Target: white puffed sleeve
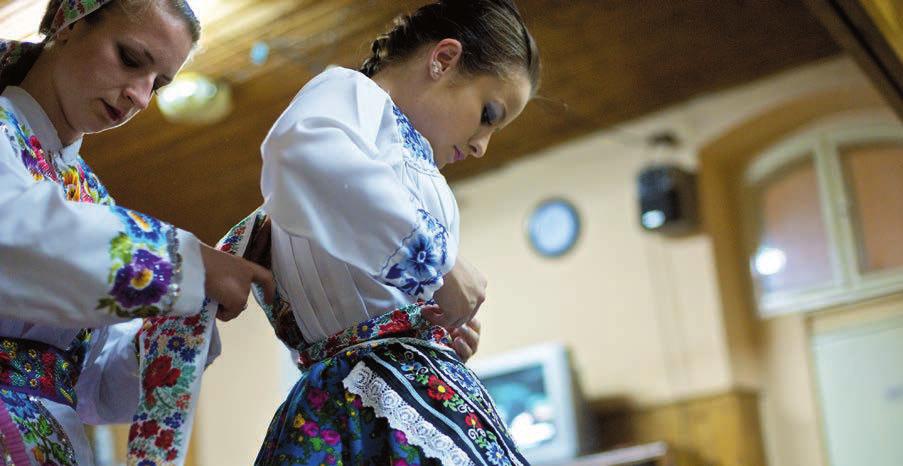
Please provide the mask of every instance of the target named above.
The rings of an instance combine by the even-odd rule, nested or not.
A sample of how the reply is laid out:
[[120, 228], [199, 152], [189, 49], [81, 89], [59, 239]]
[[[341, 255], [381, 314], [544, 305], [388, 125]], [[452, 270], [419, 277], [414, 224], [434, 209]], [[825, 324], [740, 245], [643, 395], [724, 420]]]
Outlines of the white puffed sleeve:
[[393, 167], [403, 162], [403, 144], [389, 144], [381, 151], [376, 142], [393, 108], [386, 94], [367, 78], [349, 70], [334, 70], [323, 73], [302, 89], [271, 130], [262, 146], [263, 165], [262, 190], [265, 199], [264, 208], [274, 223], [291, 235], [303, 237], [315, 243], [334, 257], [355, 267], [418, 298], [429, 299], [442, 284], [442, 278], [453, 266], [454, 254], [449, 254], [450, 240], [447, 227], [425, 209], [413, 191], [403, 185]]
[[14, 139], [15, 128], [0, 120], [0, 219], [0, 313], [0, 317], [68, 328], [97, 327], [136, 317], [165, 314], [186, 315], [197, 313], [203, 301], [204, 273], [198, 241], [193, 235], [146, 215], [116, 206], [74, 202], [66, 200], [60, 186], [48, 181], [35, 181], [23, 163]]

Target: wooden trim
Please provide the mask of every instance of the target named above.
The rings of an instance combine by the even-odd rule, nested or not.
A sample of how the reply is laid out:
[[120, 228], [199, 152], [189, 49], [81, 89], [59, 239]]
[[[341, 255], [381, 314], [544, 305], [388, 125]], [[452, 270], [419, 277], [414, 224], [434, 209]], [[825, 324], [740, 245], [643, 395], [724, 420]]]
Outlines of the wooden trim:
[[872, 18], [858, 0], [804, 0], [810, 9], [839, 44], [851, 55], [870, 78], [900, 118], [903, 119], [903, 62]]
[[755, 392], [736, 389], [731, 391], [649, 407], [626, 407], [619, 411], [613, 410], [610, 404], [604, 408], [605, 412], [600, 415], [600, 433], [603, 444], [607, 448], [640, 443], [664, 442], [669, 446], [674, 463], [681, 466], [726, 465], [765, 466], [765, 455], [759, 411], [759, 395]]

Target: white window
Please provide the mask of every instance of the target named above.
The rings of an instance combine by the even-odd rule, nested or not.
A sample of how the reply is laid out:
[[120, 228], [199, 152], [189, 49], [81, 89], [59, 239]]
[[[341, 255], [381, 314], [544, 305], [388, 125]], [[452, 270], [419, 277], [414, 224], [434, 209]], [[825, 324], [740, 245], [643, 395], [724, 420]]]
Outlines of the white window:
[[745, 174], [747, 224], [746, 233], [750, 266], [760, 316], [809, 311], [903, 291], [903, 127], [895, 123], [860, 123], [859, 125], [825, 126], [786, 141], [758, 156], [748, 167]]

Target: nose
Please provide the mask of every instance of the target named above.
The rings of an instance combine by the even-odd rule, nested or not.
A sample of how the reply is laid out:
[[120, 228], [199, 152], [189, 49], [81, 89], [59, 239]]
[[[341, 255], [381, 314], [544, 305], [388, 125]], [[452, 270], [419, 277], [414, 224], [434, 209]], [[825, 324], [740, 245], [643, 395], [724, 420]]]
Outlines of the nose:
[[124, 90], [124, 95], [138, 111], [146, 109], [149, 104], [153, 94], [153, 85], [154, 79], [151, 75], [131, 82]]
[[492, 135], [492, 131], [487, 131], [479, 135], [478, 135], [472, 139], [469, 144], [470, 151], [470, 155], [477, 158], [480, 158], [484, 156], [488, 146], [490, 140]]

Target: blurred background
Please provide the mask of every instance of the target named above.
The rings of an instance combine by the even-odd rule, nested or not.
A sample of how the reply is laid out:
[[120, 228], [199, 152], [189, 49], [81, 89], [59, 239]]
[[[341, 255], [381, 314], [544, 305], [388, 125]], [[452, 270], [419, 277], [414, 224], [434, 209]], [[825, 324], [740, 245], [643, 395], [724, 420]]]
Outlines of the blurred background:
[[[899, 0], [518, 0], [518, 4], [542, 51], [544, 68], [542, 91], [516, 122], [495, 137], [486, 157], [450, 167], [447, 172], [462, 212], [462, 250], [489, 278], [488, 298], [480, 314], [484, 330], [477, 362], [550, 341], [563, 343], [596, 439], [595, 451], [664, 441], [670, 454], [643, 464], [775, 466], [898, 466], [903, 464], [903, 184], [903, 3]], [[87, 138], [82, 153], [120, 203], [189, 229], [211, 244], [259, 204], [260, 144], [270, 126], [305, 82], [329, 65], [356, 67], [369, 52], [370, 41], [397, 15], [426, 2], [403, 0], [191, 0], [205, 26], [201, 46], [179, 80], [128, 126]], [[297, 375], [261, 311], [254, 306], [235, 321], [220, 326], [225, 350], [205, 376], [190, 457], [194, 465], [251, 465], [273, 413]], [[27, 38], [36, 31], [44, 1], [0, 0], [0, 37]], [[97, 432], [100, 443], [124, 444], [124, 429]], [[100, 463], [118, 464], [116, 449]]]

